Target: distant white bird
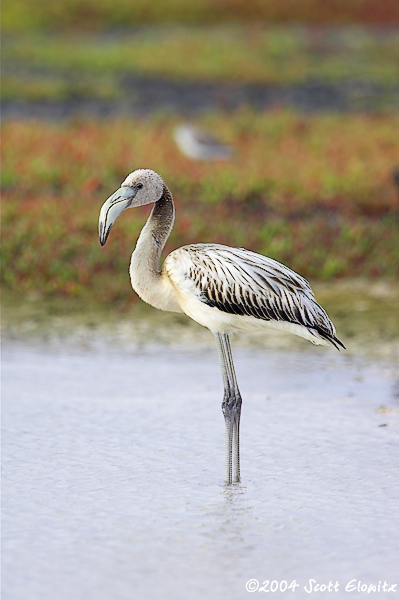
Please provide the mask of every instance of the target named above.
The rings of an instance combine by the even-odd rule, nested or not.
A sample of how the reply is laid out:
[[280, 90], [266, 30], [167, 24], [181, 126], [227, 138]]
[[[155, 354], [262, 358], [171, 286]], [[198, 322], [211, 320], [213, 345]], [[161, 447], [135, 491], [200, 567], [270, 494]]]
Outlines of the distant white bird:
[[206, 131], [189, 124], [184, 124], [175, 128], [173, 135], [176, 142], [181, 152], [190, 158], [197, 160], [208, 160], [212, 161], [221, 160], [227, 160], [231, 158], [233, 154], [232, 148], [222, 144]]
[[[241, 248], [235, 248], [214, 244], [198, 244], [181, 247], [168, 255], [160, 269], [159, 264], [161, 253], [173, 227], [175, 211], [171, 193], [159, 175], [152, 170], [140, 169], [128, 175], [120, 188], [101, 207], [99, 222], [99, 237], [101, 246], [105, 244], [115, 219], [127, 208], [155, 203], [150, 216], [140, 235], [131, 259], [130, 272], [132, 287], [144, 301], [161, 310], [184, 313], [213, 332], [216, 338], [224, 385], [224, 397], [222, 405], [226, 429], [226, 484], [240, 481], [239, 443], [239, 429], [242, 400], [237, 383], [228, 335], [234, 331], [272, 328], [291, 332], [318, 345], [331, 343], [338, 348], [345, 346], [337, 339], [334, 326], [323, 309], [316, 301], [308, 282], [292, 270], [274, 260]], [[233, 474], [233, 453], [234, 457], [234, 479]]]

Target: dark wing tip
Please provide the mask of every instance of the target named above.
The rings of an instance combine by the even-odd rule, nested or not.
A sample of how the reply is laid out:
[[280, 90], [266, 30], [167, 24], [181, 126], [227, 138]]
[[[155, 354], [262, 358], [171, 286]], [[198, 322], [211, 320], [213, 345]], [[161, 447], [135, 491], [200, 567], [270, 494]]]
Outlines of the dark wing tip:
[[347, 350], [345, 346], [336, 336], [317, 325], [313, 325], [312, 328], [316, 330], [320, 336], [322, 338], [331, 343], [339, 352], [341, 348], [345, 350]]
[[338, 346], [338, 345], [341, 346], [342, 349], [346, 350], [346, 346], [335, 336], [333, 338], [336, 343], [336, 346], [339, 351], [341, 349]]

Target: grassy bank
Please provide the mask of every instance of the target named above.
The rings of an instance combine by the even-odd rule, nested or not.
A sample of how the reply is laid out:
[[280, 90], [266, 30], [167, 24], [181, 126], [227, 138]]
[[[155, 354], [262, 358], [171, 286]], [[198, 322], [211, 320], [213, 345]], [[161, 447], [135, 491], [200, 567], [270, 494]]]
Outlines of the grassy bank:
[[[2, 293], [2, 334], [3, 342], [14, 339], [23, 340], [27, 343], [44, 341], [57, 344], [67, 342], [87, 347], [105, 344], [114, 345], [120, 349], [124, 347], [152, 345], [160, 343], [186, 347], [214, 347], [214, 340], [210, 332], [184, 315], [158, 311], [142, 302], [137, 303], [121, 312], [113, 305], [101, 304], [101, 298], [93, 302], [82, 299], [69, 299], [53, 297], [44, 302], [32, 293], [22, 302], [20, 296], [7, 291]], [[384, 281], [371, 282], [362, 280], [335, 280], [323, 283], [312, 281], [317, 300], [324, 306], [335, 325], [339, 336], [346, 346], [345, 356], [353, 354], [371, 355], [379, 359], [399, 360], [399, 290], [397, 285]], [[266, 332], [242, 333], [234, 337], [233, 346], [255, 347], [316, 352], [308, 342], [291, 335], [270, 330]]]
[[130, 288], [127, 270], [131, 251], [148, 213], [148, 207], [129, 212], [118, 221], [105, 248], [100, 248], [97, 237], [98, 212], [101, 204], [120, 184], [128, 172], [140, 167], [151, 167], [162, 175], [174, 194], [177, 207], [177, 221], [166, 251], [186, 243], [211, 241], [245, 247], [268, 255], [290, 266], [310, 279], [361, 277], [394, 279], [399, 273], [398, 192], [392, 180], [392, 170], [399, 154], [398, 116], [337, 116], [299, 117], [283, 110], [259, 115], [245, 111], [232, 115], [211, 115], [201, 121], [237, 150], [234, 159], [228, 163], [195, 163], [183, 157], [175, 146], [171, 134], [176, 121], [173, 117], [159, 117], [144, 121], [117, 120], [105, 123], [75, 121], [58, 125], [29, 122], [10, 122], [3, 126], [3, 265], [2, 274], [4, 290], [22, 300], [31, 297], [39, 301], [57, 298], [84, 303], [112, 304], [114, 310], [127, 310], [136, 299]]
[[399, 83], [399, 34], [394, 30], [381, 35], [381, 31], [353, 28], [314, 30], [308, 27], [267, 27], [252, 24], [246, 26], [190, 27], [170, 27], [142, 29], [123, 33], [117, 32], [100, 35], [72, 32], [61, 34], [40, 33], [5, 36], [3, 43], [3, 57], [4, 73], [2, 92], [3, 99], [23, 99], [32, 100], [76, 98], [81, 97], [116, 98], [135, 92], [126, 88], [126, 77], [130, 75], [150, 76], [192, 81], [209, 81], [248, 84], [297, 84], [312, 80], [336, 83], [350, 80], [371, 82], [389, 89]]

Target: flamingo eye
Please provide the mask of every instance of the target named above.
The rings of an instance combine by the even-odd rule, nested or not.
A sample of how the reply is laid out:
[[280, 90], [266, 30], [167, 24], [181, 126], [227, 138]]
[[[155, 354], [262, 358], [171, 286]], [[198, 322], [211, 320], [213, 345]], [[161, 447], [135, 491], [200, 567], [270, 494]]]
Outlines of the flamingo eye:
[[143, 184], [142, 183], [138, 183], [136, 187], [139, 189], [143, 188]]

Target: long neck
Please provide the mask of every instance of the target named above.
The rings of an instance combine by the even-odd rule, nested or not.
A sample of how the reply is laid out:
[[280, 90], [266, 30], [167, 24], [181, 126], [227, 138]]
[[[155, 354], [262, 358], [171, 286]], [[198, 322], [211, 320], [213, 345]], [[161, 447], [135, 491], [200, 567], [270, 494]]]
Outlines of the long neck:
[[155, 204], [145, 226], [142, 230], [133, 253], [130, 266], [130, 273], [132, 285], [135, 290], [142, 299], [151, 304], [155, 305], [153, 298], [155, 292], [161, 276], [159, 263], [162, 251], [173, 227], [175, 211], [172, 196], [168, 188], [164, 185], [162, 196]]

